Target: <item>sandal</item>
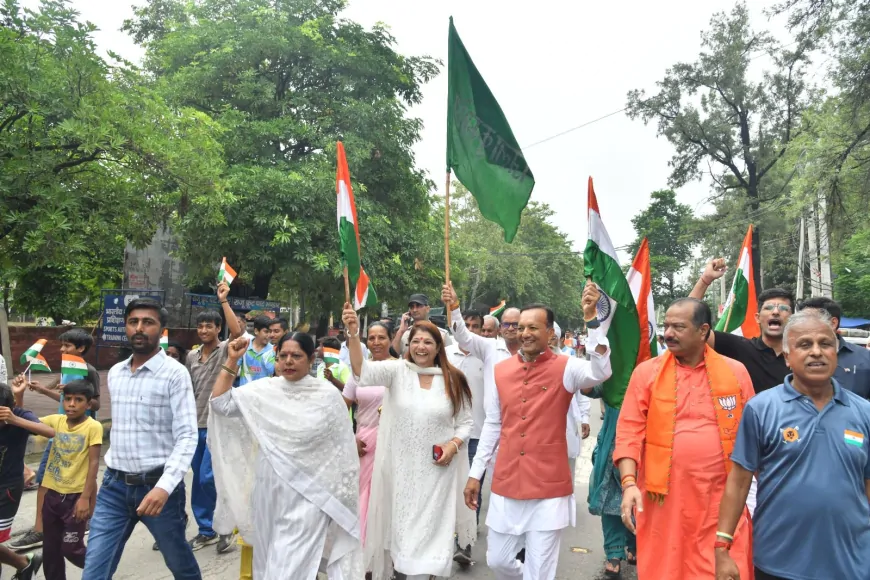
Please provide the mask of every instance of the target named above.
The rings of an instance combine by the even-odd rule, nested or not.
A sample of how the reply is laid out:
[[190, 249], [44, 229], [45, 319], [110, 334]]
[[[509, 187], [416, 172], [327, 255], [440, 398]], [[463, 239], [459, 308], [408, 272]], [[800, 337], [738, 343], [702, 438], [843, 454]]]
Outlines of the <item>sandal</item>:
[[609, 569], [605, 566], [605, 578], [621, 578], [621, 560], [618, 558], [613, 558], [606, 560], [605, 564], [609, 564], [613, 569]]
[[636, 554], [632, 553], [630, 550], [626, 550], [626, 560], [629, 565], [637, 565], [637, 561]]

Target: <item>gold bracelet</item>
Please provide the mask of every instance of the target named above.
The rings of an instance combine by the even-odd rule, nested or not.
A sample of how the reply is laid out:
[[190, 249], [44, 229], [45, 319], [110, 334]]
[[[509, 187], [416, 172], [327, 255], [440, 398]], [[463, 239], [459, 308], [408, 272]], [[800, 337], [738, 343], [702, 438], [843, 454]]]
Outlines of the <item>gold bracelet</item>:
[[238, 371], [233, 369], [226, 365], [221, 365], [221, 369], [234, 377], [236, 377], [238, 373]]

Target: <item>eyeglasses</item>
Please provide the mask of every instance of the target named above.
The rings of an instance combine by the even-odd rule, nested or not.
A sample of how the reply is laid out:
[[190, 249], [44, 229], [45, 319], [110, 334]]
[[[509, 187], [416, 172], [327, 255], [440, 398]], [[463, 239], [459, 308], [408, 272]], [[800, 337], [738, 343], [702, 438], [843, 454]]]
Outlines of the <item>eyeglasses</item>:
[[518, 322], [501, 322], [501, 327], [506, 329], [511, 328], [518, 328]]
[[793, 310], [790, 306], [782, 304], [767, 304], [762, 307], [762, 311], [772, 312], [777, 309], [783, 313], [789, 313]]

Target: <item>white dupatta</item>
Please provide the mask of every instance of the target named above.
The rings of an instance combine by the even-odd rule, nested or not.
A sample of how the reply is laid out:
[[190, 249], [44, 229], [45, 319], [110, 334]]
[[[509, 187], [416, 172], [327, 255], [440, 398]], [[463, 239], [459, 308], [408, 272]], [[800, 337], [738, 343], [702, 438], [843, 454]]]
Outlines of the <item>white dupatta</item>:
[[309, 377], [294, 382], [275, 377], [258, 380], [228, 392], [239, 412], [227, 417], [216, 410], [218, 403], [213, 400], [209, 416], [208, 435], [217, 492], [214, 528], [219, 534], [229, 534], [237, 527], [243, 538], [252, 538], [251, 495], [253, 491], [256, 464], [261, 453], [278, 475], [303, 497], [328, 515], [331, 520], [324, 552], [328, 573], [339, 566], [342, 578], [355, 580], [363, 578], [358, 510], [359, 488], [359, 462], [355, 440], [344, 401], [335, 387], [325, 381]]

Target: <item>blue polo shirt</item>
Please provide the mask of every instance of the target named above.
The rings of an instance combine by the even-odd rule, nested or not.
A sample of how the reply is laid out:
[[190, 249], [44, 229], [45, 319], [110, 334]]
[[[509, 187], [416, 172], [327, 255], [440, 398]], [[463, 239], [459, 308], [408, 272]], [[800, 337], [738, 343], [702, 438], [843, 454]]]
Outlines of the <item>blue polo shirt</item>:
[[834, 377], [843, 387], [865, 399], [870, 399], [870, 352], [865, 347], [845, 341], [842, 337], [838, 337], [839, 342], [837, 367]]
[[758, 481], [757, 505], [753, 519], [753, 550], [755, 566], [768, 574], [796, 580], [861, 579], [870, 576], [870, 504], [866, 495], [865, 480], [870, 479], [870, 403], [844, 388], [834, 380], [834, 397], [820, 412], [810, 399], [791, 386], [792, 375], [788, 375], [783, 384], [758, 394], [745, 405], [731, 460], [750, 471], [756, 472]]

